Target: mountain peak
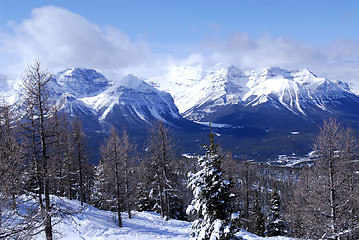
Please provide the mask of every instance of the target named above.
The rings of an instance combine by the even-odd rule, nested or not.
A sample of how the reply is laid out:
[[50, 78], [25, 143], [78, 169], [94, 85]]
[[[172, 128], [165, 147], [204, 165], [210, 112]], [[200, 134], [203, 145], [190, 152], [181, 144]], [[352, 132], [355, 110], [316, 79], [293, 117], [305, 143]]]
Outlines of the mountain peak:
[[324, 103], [330, 99], [337, 99], [344, 96], [348, 90], [347, 84], [339, 83], [335, 83], [324, 78], [318, 77], [307, 69], [301, 69], [287, 70], [280, 67], [269, 67], [252, 70], [243, 71], [233, 65], [228, 67], [217, 65], [211, 69], [207, 67], [204, 69], [202, 65], [192, 66], [185, 65], [174, 68], [174, 71], [159, 79], [160, 81], [154, 81], [156, 86], [171, 93], [181, 113], [186, 117], [198, 120], [215, 112], [221, 106], [233, 105], [255, 106], [267, 103], [272, 103], [278, 107], [283, 107], [297, 114], [306, 114], [309, 108], [319, 108], [325, 111]]
[[269, 78], [278, 77], [287, 78], [291, 78], [291, 76], [290, 71], [283, 69], [279, 67], [265, 67], [261, 72], [261, 77]]
[[156, 89], [150, 85], [139, 78], [131, 74], [128, 75], [120, 80], [116, 85], [118, 85], [136, 90], [137, 91], [144, 92], [153, 91], [157, 91], [157, 89]]
[[103, 91], [112, 85], [101, 73], [100, 73], [93, 69], [74, 68], [68, 69], [55, 74], [53, 78], [62, 89], [63, 92], [67, 92], [77, 97], [93, 96]]
[[93, 69], [79, 68], [75, 67], [73, 68], [64, 70], [64, 71], [59, 72], [59, 74], [63, 74], [61, 75], [70, 77], [74, 76], [81, 76], [90, 75], [98, 77], [103, 77], [103, 75], [95, 70]]
[[238, 68], [232, 65], [233, 66], [228, 67], [227, 69], [227, 73], [229, 76], [238, 77], [244, 76], [244, 72]]

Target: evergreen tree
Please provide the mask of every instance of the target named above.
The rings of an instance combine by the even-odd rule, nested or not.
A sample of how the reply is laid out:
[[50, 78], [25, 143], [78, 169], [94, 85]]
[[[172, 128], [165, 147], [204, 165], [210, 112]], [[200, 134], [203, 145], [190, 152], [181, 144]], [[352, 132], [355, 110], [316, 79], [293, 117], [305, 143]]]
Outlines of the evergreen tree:
[[286, 226], [284, 221], [282, 217], [280, 209], [281, 203], [280, 197], [277, 189], [275, 188], [274, 188], [271, 194], [270, 199], [270, 206], [268, 215], [266, 228], [265, 235], [270, 237], [273, 236], [282, 236], [286, 235]]
[[255, 201], [254, 203], [252, 216], [253, 222], [253, 233], [254, 233], [259, 236], [264, 236], [265, 228], [265, 220], [264, 215], [262, 211], [260, 202], [259, 191], [255, 191]]
[[228, 180], [224, 180], [221, 165], [224, 156], [219, 154], [219, 145], [214, 142], [214, 135], [210, 130], [209, 139], [210, 145], [204, 145], [206, 152], [205, 156], [198, 159], [198, 172], [194, 174], [190, 173], [189, 186], [193, 191], [194, 198], [191, 204], [187, 209], [187, 213], [197, 215], [197, 218], [192, 225], [192, 231], [191, 236], [195, 239], [199, 240], [214, 239], [230, 239], [234, 238], [235, 230], [235, 226], [232, 222], [233, 207], [231, 203], [235, 195], [230, 193], [230, 183]]
[[153, 211], [153, 207], [155, 206], [155, 201], [152, 197], [151, 190], [151, 184], [153, 180], [150, 173], [149, 174], [148, 167], [149, 163], [143, 158], [141, 158], [138, 165], [136, 166], [135, 170], [135, 174], [138, 178], [138, 181], [136, 187], [136, 197], [135, 201], [136, 209], [139, 211]]
[[103, 161], [99, 161], [101, 162], [94, 168], [94, 182], [92, 190], [91, 199], [91, 204], [98, 208], [102, 210], [109, 210], [108, 202], [107, 200], [109, 195], [108, 195], [107, 191], [109, 188], [107, 179], [106, 174], [104, 170], [104, 166]]

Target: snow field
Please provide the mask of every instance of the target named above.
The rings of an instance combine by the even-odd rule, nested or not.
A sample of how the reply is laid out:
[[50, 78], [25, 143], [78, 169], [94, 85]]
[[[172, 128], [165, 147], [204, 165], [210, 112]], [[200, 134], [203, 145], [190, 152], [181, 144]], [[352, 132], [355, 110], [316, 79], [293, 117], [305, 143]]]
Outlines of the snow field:
[[[123, 212], [123, 227], [119, 228], [115, 220], [117, 215], [113, 212], [99, 210], [89, 205], [85, 205], [83, 211], [63, 219], [59, 224], [54, 226], [55, 235], [54, 239], [71, 240], [150, 240], [155, 239], [159, 240], [163, 239], [184, 240], [190, 239], [191, 223], [185, 221], [173, 220], [165, 221], [159, 214], [151, 212], [133, 212], [132, 219], [129, 219], [127, 214]], [[294, 240], [296, 239], [285, 237], [260, 237], [242, 230], [236, 235], [241, 237], [245, 240]], [[75, 200], [61, 199], [72, 209], [81, 209], [80, 201]], [[35, 240], [45, 240], [45, 236], [43, 232]]]
[[[191, 223], [183, 221], [172, 220], [166, 221], [158, 214], [150, 212], [133, 212], [132, 219], [129, 219], [127, 214], [123, 212], [123, 227], [119, 228], [115, 220], [117, 218], [116, 213], [112, 212], [99, 210], [89, 205], [86, 205], [83, 211], [63, 219], [58, 225], [54, 226], [55, 235], [55, 239], [72, 240], [131, 240], [172, 239], [176, 240], [189, 239]], [[79, 201], [75, 200], [63, 200], [73, 209], [80, 209], [81, 207]], [[45, 240], [45, 235], [41, 234], [35, 239], [40, 240]]]

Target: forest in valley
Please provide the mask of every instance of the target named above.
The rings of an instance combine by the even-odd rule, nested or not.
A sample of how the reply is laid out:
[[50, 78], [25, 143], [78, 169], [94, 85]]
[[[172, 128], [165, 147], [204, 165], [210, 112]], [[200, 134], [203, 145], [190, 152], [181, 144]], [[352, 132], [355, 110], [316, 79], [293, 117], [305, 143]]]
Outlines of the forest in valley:
[[100, 160], [98, 165], [89, 164], [91, 158], [81, 121], [75, 116], [69, 116], [61, 112], [52, 102], [47, 89], [51, 74], [42, 70], [40, 62], [36, 62], [28, 68], [22, 82], [22, 104], [15, 109], [4, 102], [1, 107], [0, 120], [0, 239], [31, 239], [42, 233], [48, 240], [53, 239], [53, 227], [58, 219], [69, 217], [77, 211], [52, 200], [55, 196], [78, 200], [83, 204], [89, 204], [97, 208], [115, 212], [118, 227], [122, 227], [122, 213], [126, 212], [131, 219], [131, 211], [151, 211], [159, 213], [164, 219], [179, 219], [193, 222], [191, 235], [195, 239], [234, 239], [236, 231], [243, 229], [260, 236], [287, 236], [314, 239], [359, 239], [359, 177], [358, 142], [352, 130], [334, 119], [324, 120], [320, 133], [314, 141], [313, 148], [316, 160], [300, 167], [274, 166], [243, 157], [237, 160], [229, 153], [223, 151], [211, 129], [208, 134], [208, 142], [203, 145], [206, 155], [189, 157], [181, 154], [180, 146], [176, 145], [176, 136], [172, 135], [165, 123], [157, 122], [148, 131], [149, 137], [143, 150], [134, 144], [125, 129], [111, 128], [100, 148]]

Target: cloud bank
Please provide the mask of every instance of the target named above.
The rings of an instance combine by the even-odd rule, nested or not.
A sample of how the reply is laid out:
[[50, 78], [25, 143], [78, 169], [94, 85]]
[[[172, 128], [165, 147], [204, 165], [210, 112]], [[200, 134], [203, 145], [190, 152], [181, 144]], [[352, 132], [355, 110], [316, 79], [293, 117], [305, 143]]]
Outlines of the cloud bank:
[[217, 39], [204, 41], [201, 47], [196, 54], [192, 54], [184, 61], [193, 64], [204, 62], [211, 65], [221, 62], [225, 65], [234, 65], [246, 69], [260, 68], [271, 66], [276, 66], [289, 69], [304, 68], [308, 68], [319, 76], [328, 78], [332, 80], [340, 80], [346, 82], [350, 82], [354, 89], [359, 90], [359, 41], [350, 39], [339, 39], [327, 46], [323, 47], [316, 46], [312, 44], [297, 41], [290, 38], [282, 38], [284, 37], [275, 38], [265, 35], [257, 39], [252, 38], [248, 34], [240, 32], [236, 32], [223, 41]]
[[[0, 61], [0, 70], [7, 66], [13, 66], [12, 70], [16, 69], [22, 73], [26, 65], [37, 59], [50, 69], [55, 71], [70, 67], [78, 67], [93, 68], [101, 70], [113, 71], [125, 68], [129, 69], [142, 68], [149, 63], [148, 69], [155, 68], [155, 62], [170, 64], [201, 64], [214, 65], [220, 63], [224, 65], [234, 65], [244, 69], [249, 69], [273, 66], [291, 69], [296, 68], [308, 68], [319, 76], [328, 78], [332, 80], [338, 80], [349, 82], [354, 89], [359, 90], [359, 41], [351, 39], [339, 39], [325, 47], [299, 41], [290, 38], [280, 37], [274, 38], [267, 34], [256, 39], [243, 32], [236, 32], [230, 35], [225, 39], [206, 39], [199, 43], [192, 43], [191, 50], [185, 59], [176, 56], [176, 50], [173, 55], [152, 53], [149, 43], [143, 42], [135, 42], [120, 30], [110, 26], [101, 28], [82, 17], [65, 9], [53, 6], [48, 6], [33, 10], [30, 18], [18, 23], [9, 24], [7, 32], [0, 30], [0, 53], [2, 57]], [[182, 52], [183, 46], [178, 46], [178, 51]], [[219, 32], [220, 27], [216, 26]]]
[[148, 54], [148, 46], [145, 42], [134, 43], [123, 33], [119, 30], [112, 27], [107, 27], [101, 29], [84, 18], [67, 10], [58, 7], [48, 6], [33, 10], [30, 18], [18, 24], [12, 24], [10, 33], [0, 35], [0, 39], [1, 45], [0, 50], [2, 54], [9, 57], [12, 62], [21, 62], [25, 65], [37, 59], [45, 63], [45, 65], [52, 68], [65, 67], [72, 67], [105, 68], [103, 69], [118, 68], [137, 64], [142, 62]]

